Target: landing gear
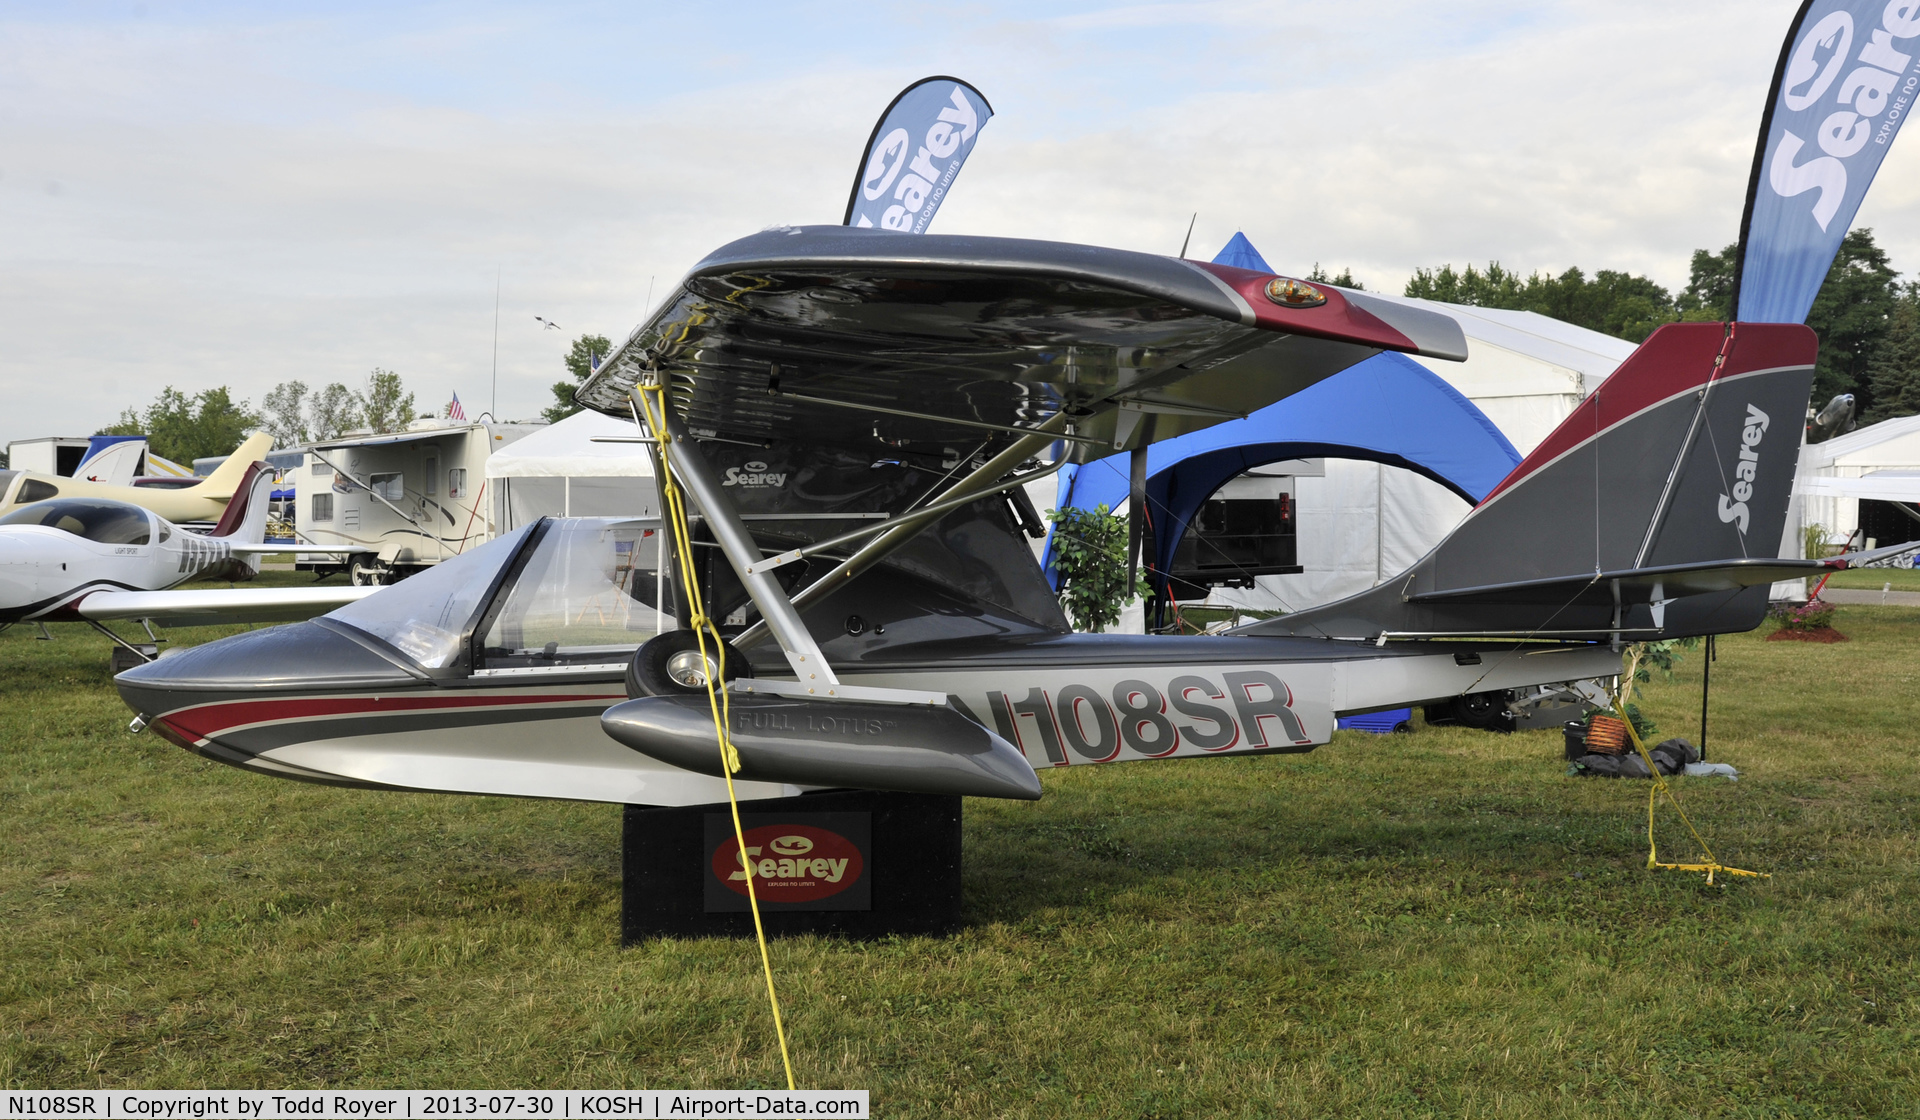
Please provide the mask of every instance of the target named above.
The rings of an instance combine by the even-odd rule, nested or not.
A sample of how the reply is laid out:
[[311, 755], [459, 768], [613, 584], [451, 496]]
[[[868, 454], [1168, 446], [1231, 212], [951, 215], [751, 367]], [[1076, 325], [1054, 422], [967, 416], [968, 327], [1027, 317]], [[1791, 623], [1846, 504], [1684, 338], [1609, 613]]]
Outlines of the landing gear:
[[[707, 654], [703, 662], [696, 634], [692, 629], [667, 631], [645, 642], [636, 652], [626, 674], [626, 689], [629, 697], [705, 694], [708, 675], [713, 671], [715, 651], [712, 636], [707, 637]], [[744, 655], [729, 644], [725, 656], [724, 674], [727, 681], [754, 674]]]
[[349, 571], [350, 581], [353, 586], [377, 586], [392, 583], [392, 572], [375, 556], [362, 554], [354, 556], [349, 562]]
[[1508, 705], [1509, 693], [1503, 690], [1463, 694], [1443, 703], [1425, 705], [1424, 714], [1428, 724], [1437, 726], [1456, 725], [1504, 733], [1515, 730], [1517, 720]]

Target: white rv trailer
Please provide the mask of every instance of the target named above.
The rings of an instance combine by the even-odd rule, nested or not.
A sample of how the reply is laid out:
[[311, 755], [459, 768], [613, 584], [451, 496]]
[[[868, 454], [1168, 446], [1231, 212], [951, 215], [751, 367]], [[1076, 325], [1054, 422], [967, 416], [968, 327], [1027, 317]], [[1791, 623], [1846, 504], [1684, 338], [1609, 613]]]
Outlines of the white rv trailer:
[[492, 539], [498, 530], [485, 475], [486, 460], [493, 452], [544, 426], [535, 424], [463, 423], [423, 420], [405, 432], [379, 435], [359, 434], [317, 443], [307, 448], [304, 465], [293, 472], [297, 493], [295, 527], [299, 542], [342, 546], [341, 561], [309, 560], [295, 563], [300, 570], [348, 569], [355, 584], [388, 583]]

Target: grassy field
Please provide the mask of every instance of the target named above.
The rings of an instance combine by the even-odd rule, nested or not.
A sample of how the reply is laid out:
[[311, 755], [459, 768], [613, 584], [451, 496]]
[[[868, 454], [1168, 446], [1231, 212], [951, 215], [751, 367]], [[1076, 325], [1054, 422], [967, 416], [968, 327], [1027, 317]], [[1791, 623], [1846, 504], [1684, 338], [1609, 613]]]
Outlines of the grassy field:
[[1880, 590], [1888, 583], [1894, 591], [1920, 591], [1920, 570], [1909, 568], [1864, 568], [1835, 573], [1827, 583], [1827, 587], [1869, 590]]
[[[1313, 754], [1049, 772], [1041, 803], [968, 802], [965, 932], [945, 939], [779, 941], [772, 950], [802, 1085], [870, 1089], [879, 1116], [1914, 1116], [1920, 1096], [1920, 748], [1920, 611], [1862, 606], [1839, 613], [1850, 643], [1827, 646], [1726, 638], [1716, 667], [1711, 756], [1740, 766], [1743, 780], [1682, 779], [1685, 803], [1724, 861], [1774, 876], [1708, 887], [1699, 876], [1645, 870], [1644, 783], [1566, 778], [1557, 733], [1493, 735], [1438, 727], [1380, 739], [1348, 732]], [[19, 628], [0, 635], [0, 914], [0, 1080], [9, 1086], [732, 1087], [780, 1082], [753, 949], [747, 943], [666, 941], [619, 949], [617, 807], [339, 791], [250, 776], [127, 731], [99, 637], [66, 626], [50, 644]], [[1667, 733], [1696, 736], [1700, 661], [1694, 652], [1646, 704]], [[1688, 854], [1678, 824], [1662, 816], [1663, 855]]]

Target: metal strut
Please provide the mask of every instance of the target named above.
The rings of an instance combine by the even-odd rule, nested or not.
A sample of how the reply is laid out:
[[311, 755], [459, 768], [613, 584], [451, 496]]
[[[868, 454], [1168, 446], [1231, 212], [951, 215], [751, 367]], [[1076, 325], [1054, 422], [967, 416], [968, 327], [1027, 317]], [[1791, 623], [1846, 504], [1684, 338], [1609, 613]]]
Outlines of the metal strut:
[[[663, 431], [656, 431], [657, 452], [665, 458], [673, 476], [699, 508], [722, 553], [731, 564], [762, 617], [749, 634], [763, 626], [770, 630], [798, 680], [794, 683], [751, 677], [733, 682], [729, 689], [736, 692], [938, 706], [946, 705], [944, 692], [846, 685], [840, 682], [800, 617], [795, 603], [771, 574], [741, 516], [726, 497], [712, 468], [669, 405], [662, 401], [660, 412]], [[643, 388], [634, 388], [636, 414], [651, 416], [651, 410], [638, 398]]]

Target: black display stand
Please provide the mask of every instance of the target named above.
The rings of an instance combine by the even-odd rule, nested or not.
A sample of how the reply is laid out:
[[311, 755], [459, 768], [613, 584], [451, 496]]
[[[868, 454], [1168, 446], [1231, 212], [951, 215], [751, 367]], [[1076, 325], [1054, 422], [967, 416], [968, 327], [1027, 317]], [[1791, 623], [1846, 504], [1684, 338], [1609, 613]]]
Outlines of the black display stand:
[[[773, 877], [758, 879], [762, 919], [769, 937], [815, 933], [859, 938], [949, 933], [961, 926], [961, 797], [847, 790], [740, 803], [751, 857]], [[656, 937], [753, 937], [753, 918], [747, 907], [727, 803], [673, 808], [625, 807], [623, 820], [621, 933], [623, 946]]]

